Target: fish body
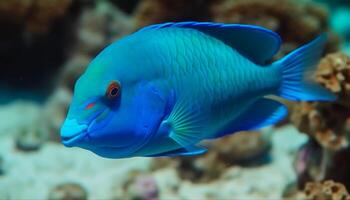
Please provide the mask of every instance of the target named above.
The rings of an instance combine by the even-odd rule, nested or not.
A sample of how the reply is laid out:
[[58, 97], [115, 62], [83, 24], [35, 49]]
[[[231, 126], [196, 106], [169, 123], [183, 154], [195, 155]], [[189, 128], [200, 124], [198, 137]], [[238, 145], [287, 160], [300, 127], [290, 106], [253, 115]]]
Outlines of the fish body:
[[91, 63], [76, 84], [72, 103], [66, 120], [61, 129], [62, 142], [67, 146], [77, 146], [90, 150], [99, 155], [111, 158], [121, 158], [137, 156], [161, 156], [194, 155], [202, 153], [207, 150], [197, 144], [202, 140], [218, 138], [237, 131], [254, 129], [273, 124], [282, 119], [288, 111], [282, 104], [265, 96], [274, 95], [293, 100], [318, 100], [331, 101], [335, 99], [334, 95], [307, 79], [306, 72], [311, 71], [319, 59], [326, 39], [324, 35], [295, 51], [278, 61], [272, 63], [268, 63], [280, 47], [280, 38], [276, 33], [257, 26], [209, 23], [185, 22], [183, 23], [168, 23], [146, 27], [112, 44], [102, 51]]

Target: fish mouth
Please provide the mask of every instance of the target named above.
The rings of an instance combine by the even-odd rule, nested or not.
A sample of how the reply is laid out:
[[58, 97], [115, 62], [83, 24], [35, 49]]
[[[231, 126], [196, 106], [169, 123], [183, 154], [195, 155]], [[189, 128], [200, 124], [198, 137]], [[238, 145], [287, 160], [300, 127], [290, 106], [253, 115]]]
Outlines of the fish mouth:
[[66, 119], [62, 126], [61, 131], [61, 139], [63, 144], [68, 147], [71, 147], [87, 135], [87, 131], [89, 126], [85, 124], [79, 124], [77, 120], [75, 119]]
[[89, 120], [89, 122], [85, 123], [80, 123], [75, 119], [73, 119], [67, 118], [64, 122], [61, 129], [61, 140], [64, 145], [68, 147], [76, 146], [75, 144], [88, 137], [90, 132], [94, 131], [99, 128], [103, 128], [107, 123], [107, 120], [103, 120], [106, 122], [104, 123], [98, 123], [98, 118], [105, 112], [103, 110], [96, 112]]

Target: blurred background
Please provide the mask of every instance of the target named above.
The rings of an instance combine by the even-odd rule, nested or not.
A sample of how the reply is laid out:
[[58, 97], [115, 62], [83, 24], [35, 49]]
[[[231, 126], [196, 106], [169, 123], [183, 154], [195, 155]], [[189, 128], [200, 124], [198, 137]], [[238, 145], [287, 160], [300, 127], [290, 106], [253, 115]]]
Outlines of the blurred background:
[[[172, 0], [0, 0], [0, 187], [0, 199], [132, 199], [145, 200], [168, 199], [318, 199], [349, 199], [350, 179], [350, 146], [350, 0]], [[185, 21], [189, 20], [252, 24], [260, 25], [275, 31], [281, 35], [284, 44], [274, 59], [279, 58], [324, 32], [329, 34], [327, 46], [314, 76], [317, 81], [338, 95], [338, 101], [331, 103], [286, 102], [290, 111], [289, 117], [277, 126], [267, 128], [257, 132], [244, 132], [207, 142], [208, 154], [192, 157], [160, 158], [139, 158], [112, 160], [99, 157], [90, 152], [76, 148], [66, 148], [60, 143], [59, 130], [71, 99], [74, 82], [94, 56], [108, 44], [146, 25], [171, 21]]]

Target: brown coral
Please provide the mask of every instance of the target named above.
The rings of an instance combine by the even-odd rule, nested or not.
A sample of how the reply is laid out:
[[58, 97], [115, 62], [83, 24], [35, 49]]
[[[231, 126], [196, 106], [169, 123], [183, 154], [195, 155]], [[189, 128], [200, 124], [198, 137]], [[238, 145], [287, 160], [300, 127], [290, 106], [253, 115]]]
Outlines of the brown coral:
[[304, 102], [295, 106], [291, 115], [291, 121], [297, 126], [299, 130], [308, 134], [317, 140], [322, 146], [331, 150], [339, 150], [349, 145], [349, 141], [348, 138], [350, 134], [350, 94], [350, 58], [342, 53], [334, 53], [336, 54], [331, 54], [322, 59], [316, 71], [316, 80], [336, 94], [338, 97], [337, 103], [316, 103], [318, 102], [308, 103]]
[[51, 1], [43, 0], [25, 0], [27, 1], [19, 0], [8, 0], [6, 1], [0, 1], [0, 21], [6, 22], [10, 21], [17, 24], [25, 24], [25, 29], [32, 33], [43, 33], [48, 31], [51, 23], [58, 18], [63, 17], [73, 0], [49, 0]]
[[331, 54], [321, 60], [316, 73], [316, 80], [322, 84], [333, 92], [337, 94], [339, 97], [338, 103], [350, 108], [350, 100], [349, 102], [350, 96], [350, 58], [346, 54], [342, 53], [334, 53], [336, 54]]
[[346, 188], [341, 183], [337, 183], [331, 180], [327, 180], [329, 181], [319, 182], [311, 182], [307, 183], [305, 187], [303, 192], [306, 198], [306, 199], [313, 200], [349, 200], [350, 196]]
[[[329, 103], [319, 102], [304, 102], [297, 104], [293, 107], [290, 119], [300, 131], [308, 134], [311, 138], [311, 142], [316, 141], [318, 145], [307, 146], [307, 154], [306, 159], [302, 158], [297, 162], [297, 166], [304, 166], [305, 170], [301, 170], [299, 182], [302, 186], [306, 180], [321, 180], [324, 178], [340, 181], [348, 187], [350, 187], [350, 182], [348, 182], [350, 176], [348, 168], [348, 160], [350, 153], [349, 145], [350, 129], [350, 86], [350, 58], [341, 52], [328, 55], [322, 59], [316, 71], [315, 77], [316, 81], [320, 83], [327, 88], [336, 94], [338, 98], [336, 102]], [[319, 169], [312, 172], [310, 169]], [[314, 160], [319, 157], [319, 161]], [[321, 148], [323, 150], [315, 150]]]

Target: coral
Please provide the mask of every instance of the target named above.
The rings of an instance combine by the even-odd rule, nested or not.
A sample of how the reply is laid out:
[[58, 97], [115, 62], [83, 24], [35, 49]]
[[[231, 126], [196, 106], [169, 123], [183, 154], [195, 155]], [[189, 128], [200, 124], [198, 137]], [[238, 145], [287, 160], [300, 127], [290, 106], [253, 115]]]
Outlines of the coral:
[[338, 100], [334, 103], [316, 103], [318, 102], [309, 103], [303, 102], [294, 106], [291, 116], [291, 120], [297, 127], [300, 131], [308, 134], [324, 147], [334, 151], [348, 147], [349, 143], [348, 138], [350, 134], [350, 89], [350, 58], [342, 53], [336, 53], [334, 54], [330, 54], [321, 60], [316, 72], [315, 79], [338, 96]]
[[[308, 42], [321, 33], [325, 32], [329, 32], [328, 23], [328, 13], [326, 8], [320, 5], [311, 2], [288, 0], [271, 0], [267, 1], [255, 0], [218, 0], [211, 8], [211, 10], [213, 21], [223, 22], [251, 24], [260, 25], [266, 27], [279, 33], [285, 43], [282, 45], [282, 49], [277, 57], [281, 57], [286, 53], [299, 46]], [[340, 40], [334, 35], [330, 33], [330, 40], [328, 44], [327, 52], [336, 50]]]
[[51, 25], [55, 20], [64, 16], [67, 10], [72, 2], [72, 0], [49, 0], [51, 1], [43, 0], [10, 0], [6, 1], [0, 1], [0, 22], [12, 22], [16, 24], [25, 24], [25, 28], [28, 32], [35, 33], [43, 33], [47, 32]]
[[326, 58], [322, 59], [317, 69], [316, 74], [316, 80], [323, 85], [339, 96], [338, 103], [350, 108], [350, 101], [349, 103], [350, 95], [350, 58], [346, 54], [342, 53], [336, 53], [334, 54], [329, 54]]
[[330, 179], [337, 181], [341, 181], [346, 187], [350, 187], [348, 167], [347, 161], [350, 156], [349, 142], [350, 130], [350, 58], [339, 51], [338, 53], [330, 54], [323, 58], [317, 68], [314, 79], [330, 90], [338, 96], [337, 101], [331, 103], [313, 102], [312, 103], [302, 102], [294, 105], [290, 119], [300, 131], [306, 133], [311, 137], [311, 141], [304, 148], [300, 150], [299, 156], [296, 162], [296, 168], [299, 175], [299, 185], [303, 185], [307, 181]]
[[73, 183], [64, 183], [56, 186], [51, 190], [49, 194], [48, 199], [53, 200], [86, 200], [88, 196], [88, 194], [86, 190], [81, 186], [79, 184]]
[[124, 199], [131, 199], [150, 200], [157, 200], [159, 196], [159, 193], [156, 181], [153, 176], [144, 174], [139, 174], [131, 180], [129, 180], [125, 186], [124, 185], [125, 191]]
[[341, 183], [337, 183], [331, 180], [326, 180], [328, 181], [320, 182], [311, 182], [307, 183], [305, 187], [303, 192], [306, 198], [306, 199], [315, 200], [349, 200], [350, 196], [346, 188]]

